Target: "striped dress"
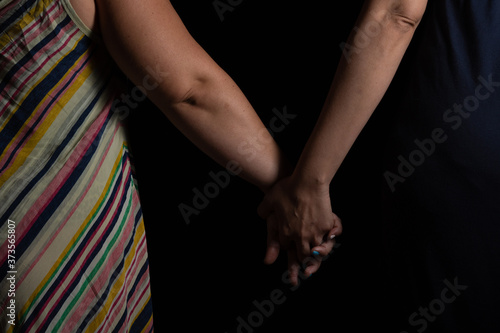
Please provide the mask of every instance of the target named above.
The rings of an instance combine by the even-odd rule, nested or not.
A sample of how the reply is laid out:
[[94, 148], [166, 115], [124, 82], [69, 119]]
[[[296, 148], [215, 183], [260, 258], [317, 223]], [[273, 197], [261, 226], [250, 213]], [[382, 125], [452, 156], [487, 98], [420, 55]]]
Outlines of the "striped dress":
[[112, 110], [119, 93], [116, 67], [102, 43], [79, 19], [68, 0], [0, 0], [0, 332], [153, 332], [153, 327], [147, 251], [142, 213], [133, 179], [129, 154], [119, 114]]

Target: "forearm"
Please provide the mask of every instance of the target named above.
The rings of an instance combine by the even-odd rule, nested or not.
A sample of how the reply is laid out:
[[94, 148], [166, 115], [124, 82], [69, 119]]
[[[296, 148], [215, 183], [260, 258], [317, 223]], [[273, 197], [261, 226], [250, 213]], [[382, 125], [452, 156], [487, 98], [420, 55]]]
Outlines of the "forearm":
[[213, 70], [204, 82], [199, 82], [181, 102], [172, 103], [164, 100], [161, 96], [157, 96], [157, 103], [178, 129], [205, 153], [224, 167], [229, 162], [237, 165], [241, 177], [263, 190], [273, 185], [277, 180], [290, 173], [291, 169], [282, 152], [242, 92], [228, 75], [219, 68]]
[[[371, 1], [364, 9], [357, 23], [357, 33], [372, 32], [363, 42], [362, 47], [358, 47], [360, 36], [353, 32], [350, 36], [347, 44], [355, 48], [341, 59], [329, 93], [320, 116], [313, 132], [299, 160], [295, 173], [301, 180], [314, 184], [329, 184], [353, 144], [387, 90], [392, 80], [415, 31], [418, 21], [409, 19], [391, 11], [386, 4], [390, 1]], [[374, 26], [379, 27], [377, 33], [373, 33]]]
[[[215, 62], [191, 36], [169, 2], [165, 0], [98, 0], [98, 9], [103, 38], [107, 48], [122, 70], [135, 84], [144, 86], [148, 96], [186, 136], [211, 157], [225, 167], [230, 160], [236, 162], [241, 170], [239, 175], [264, 190], [269, 187], [289, 170], [282, 153], [243, 94], [233, 81]], [[245, 155], [240, 146], [246, 142], [255, 147], [252, 155]]]

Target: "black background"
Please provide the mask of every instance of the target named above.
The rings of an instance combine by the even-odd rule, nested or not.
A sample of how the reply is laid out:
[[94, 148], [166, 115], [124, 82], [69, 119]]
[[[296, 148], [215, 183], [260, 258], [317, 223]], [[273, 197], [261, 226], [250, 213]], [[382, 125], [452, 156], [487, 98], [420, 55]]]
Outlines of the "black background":
[[[273, 267], [262, 264], [265, 249], [266, 231], [265, 222], [256, 215], [256, 208], [263, 196], [256, 188], [234, 176], [227, 187], [197, 216], [193, 215], [188, 226], [177, 208], [182, 203], [192, 206], [193, 188], [201, 188], [210, 181], [209, 173], [224, 170], [183, 137], [151, 103], [145, 101], [129, 116], [130, 144], [134, 158], [147, 233], [153, 298], [155, 332], [237, 332], [239, 316], [246, 320], [256, 309], [252, 301], [269, 300], [271, 291], [279, 289], [287, 300], [275, 307], [272, 314], [252, 331], [257, 332], [289, 332], [325, 330], [335, 332], [356, 332], [383, 328], [385, 322], [391, 320], [391, 311], [399, 305], [388, 302], [383, 287], [383, 254], [380, 233], [380, 194], [383, 183], [383, 167], [382, 160], [386, 136], [395, 108], [392, 96], [399, 94], [394, 86], [403, 86], [397, 80], [355, 144], [332, 183], [331, 192], [334, 211], [343, 219], [345, 233], [339, 240], [340, 245], [317, 273], [294, 290], [281, 279], [286, 267], [286, 257], [284, 253]], [[178, 0], [172, 3], [192, 35], [240, 87], [266, 125], [273, 116], [272, 109], [286, 107], [288, 112], [298, 116], [283, 130], [274, 137], [292, 162], [296, 161], [319, 114], [342, 53], [339, 45], [346, 41], [361, 8], [362, 1], [337, 2], [245, 1], [224, 13], [224, 21], [220, 19], [211, 1]]]

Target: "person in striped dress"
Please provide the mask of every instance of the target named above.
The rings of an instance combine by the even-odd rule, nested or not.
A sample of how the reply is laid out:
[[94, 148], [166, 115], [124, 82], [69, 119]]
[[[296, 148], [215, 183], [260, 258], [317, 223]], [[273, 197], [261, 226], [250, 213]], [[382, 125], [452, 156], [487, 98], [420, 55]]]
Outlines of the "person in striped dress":
[[[125, 117], [117, 101], [125, 102], [119, 82], [120, 70], [138, 86], [134, 91], [150, 98], [180, 130], [202, 150], [222, 165], [238, 165], [244, 178], [265, 191], [289, 170], [283, 155], [239, 88], [190, 36], [169, 2], [161, 0], [77, 0], [0, 0], [0, 331], [8, 332], [152, 332], [153, 322], [146, 241], [142, 213], [121, 118]], [[240, 145], [244, 141], [257, 152], [251, 159], [241, 153]]]

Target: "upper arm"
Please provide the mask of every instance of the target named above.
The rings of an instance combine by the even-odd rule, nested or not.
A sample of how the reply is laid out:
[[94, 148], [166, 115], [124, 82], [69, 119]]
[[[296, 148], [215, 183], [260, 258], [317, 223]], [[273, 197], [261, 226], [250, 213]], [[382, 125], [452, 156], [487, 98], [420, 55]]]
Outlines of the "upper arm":
[[137, 85], [141, 85], [147, 89], [151, 87], [156, 88], [150, 93], [157, 104], [181, 102], [197, 82], [201, 82], [220, 69], [195, 40], [191, 36], [168, 0], [97, 0], [99, 21], [104, 42], [111, 55], [125, 74]]

